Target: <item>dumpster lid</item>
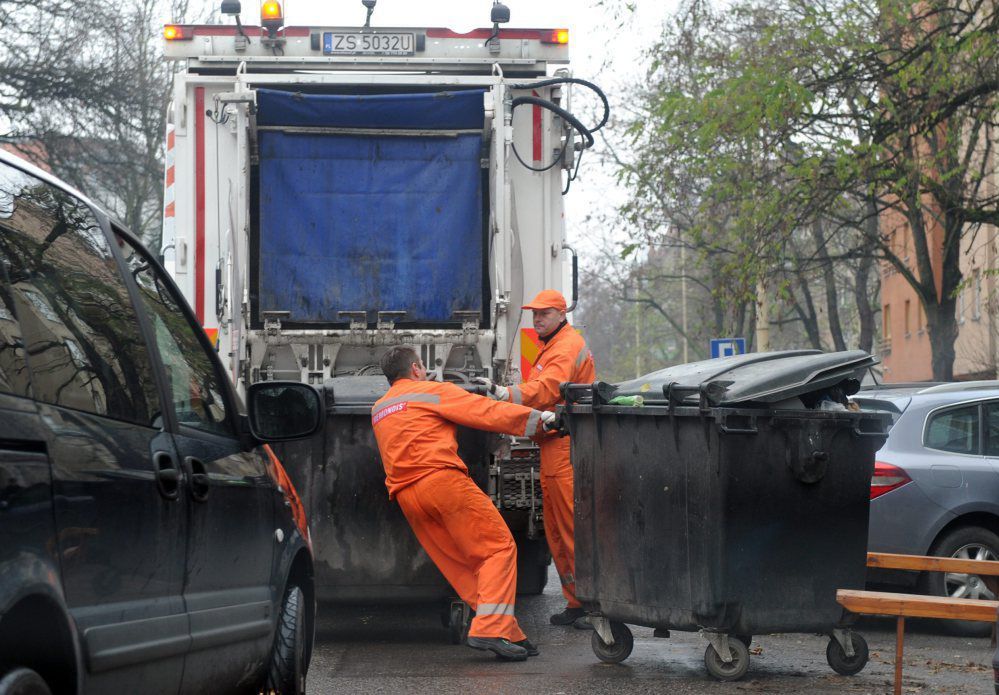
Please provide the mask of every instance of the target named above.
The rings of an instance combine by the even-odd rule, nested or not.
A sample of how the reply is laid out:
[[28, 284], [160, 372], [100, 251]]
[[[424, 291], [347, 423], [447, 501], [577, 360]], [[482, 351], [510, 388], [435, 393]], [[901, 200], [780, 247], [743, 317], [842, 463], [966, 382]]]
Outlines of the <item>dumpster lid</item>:
[[679, 365], [660, 370], [616, 385], [614, 395], [642, 395], [649, 399], [662, 396], [664, 387], [674, 383], [674, 391], [683, 394], [682, 401], [697, 402], [702, 388], [709, 402], [715, 406], [749, 402], [774, 403], [835, 386], [847, 379], [861, 379], [865, 370], [877, 363], [876, 358], [861, 350], [828, 353], [816, 350], [794, 350], [746, 354]]

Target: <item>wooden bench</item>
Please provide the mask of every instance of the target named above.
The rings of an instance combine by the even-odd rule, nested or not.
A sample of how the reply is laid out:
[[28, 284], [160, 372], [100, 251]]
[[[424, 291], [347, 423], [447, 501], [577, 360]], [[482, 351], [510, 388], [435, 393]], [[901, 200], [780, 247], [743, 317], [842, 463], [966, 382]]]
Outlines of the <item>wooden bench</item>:
[[[856, 614], [896, 616], [896, 644], [894, 690], [895, 695], [901, 694], [905, 617], [912, 617], [965, 620], [996, 624], [999, 601], [989, 600], [962, 599], [909, 594], [851, 590], [837, 590], [837, 602], [850, 612]], [[874, 568], [917, 571], [930, 571], [979, 575], [994, 595], [999, 595], [999, 562], [877, 553], [868, 553], [867, 566]]]

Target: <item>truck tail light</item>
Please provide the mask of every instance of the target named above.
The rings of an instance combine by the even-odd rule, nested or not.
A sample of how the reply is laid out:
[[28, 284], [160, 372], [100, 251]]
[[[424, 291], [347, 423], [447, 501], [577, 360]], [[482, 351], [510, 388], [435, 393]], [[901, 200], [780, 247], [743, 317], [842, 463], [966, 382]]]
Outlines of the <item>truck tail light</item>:
[[560, 44], [564, 45], [569, 43], [569, 29], [554, 29], [546, 34], [542, 32], [542, 43], [555, 44]]
[[894, 465], [878, 461], [875, 466], [871, 481], [870, 499], [873, 500], [891, 491], [901, 487], [911, 482], [911, 479], [904, 470]]
[[169, 24], [164, 26], [163, 33], [164, 39], [168, 41], [188, 40], [193, 39], [193, 30], [187, 27]]

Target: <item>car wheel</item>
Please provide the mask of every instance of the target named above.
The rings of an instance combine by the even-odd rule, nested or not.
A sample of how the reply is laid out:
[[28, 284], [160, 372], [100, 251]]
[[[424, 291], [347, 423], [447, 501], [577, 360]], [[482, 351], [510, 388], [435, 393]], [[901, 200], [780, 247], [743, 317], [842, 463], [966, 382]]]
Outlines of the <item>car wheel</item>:
[[[930, 550], [930, 555], [975, 560], [999, 560], [999, 536], [986, 528], [974, 526], [966, 526], [953, 529], [940, 536]], [[937, 572], [928, 572], [923, 575], [923, 588], [927, 594], [960, 598], [996, 600], [995, 594], [988, 589], [980, 577], [973, 575]], [[993, 627], [989, 624], [969, 621], [941, 620], [944, 629], [950, 633], [965, 636], [979, 636], [984, 637], [990, 635]]]
[[281, 695], [304, 695], [307, 667], [306, 657], [305, 612], [305, 601], [301, 588], [291, 584], [286, 591], [278, 620], [266, 681], [266, 690]]
[[16, 668], [0, 678], [0, 695], [51, 695], [51, 691], [43, 678], [36, 672], [27, 668]]

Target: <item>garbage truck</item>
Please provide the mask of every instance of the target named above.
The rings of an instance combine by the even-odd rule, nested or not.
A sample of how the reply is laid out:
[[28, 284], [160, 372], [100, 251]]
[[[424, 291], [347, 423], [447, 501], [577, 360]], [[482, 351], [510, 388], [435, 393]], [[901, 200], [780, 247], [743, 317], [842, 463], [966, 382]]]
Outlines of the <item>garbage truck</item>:
[[[329, 421], [312, 442], [276, 449], [306, 504], [315, 551], [317, 597], [324, 602], [419, 600], [449, 596], [448, 587], [416, 542], [397, 507], [386, 499], [383, 471], [370, 424], [370, 407], [389, 387], [378, 366], [380, 356], [392, 345], [415, 345], [433, 377], [470, 388], [477, 375], [515, 384], [530, 367], [540, 345], [519, 307], [544, 287], [562, 290], [576, 306], [576, 254], [566, 242], [563, 202], [596, 130], [608, 120], [607, 99], [596, 86], [569, 74], [567, 29], [508, 29], [509, 9], [496, 2], [487, 28], [461, 33], [442, 28], [372, 26], [373, 1], [368, 0], [364, 26], [285, 26], [280, 2], [263, 2], [260, 27], [233, 23], [165, 26], [164, 53], [176, 67], [167, 121], [163, 260], [194, 309], [239, 391], [258, 381], [291, 379], [311, 384], [324, 393]], [[519, 543], [519, 589], [541, 592], [548, 567], [536, 447], [529, 441], [461, 430], [460, 452], [476, 482], [491, 496]], [[572, 109], [584, 96], [598, 123], [586, 126]], [[238, 13], [239, 3], [225, 2], [221, 10]]]

